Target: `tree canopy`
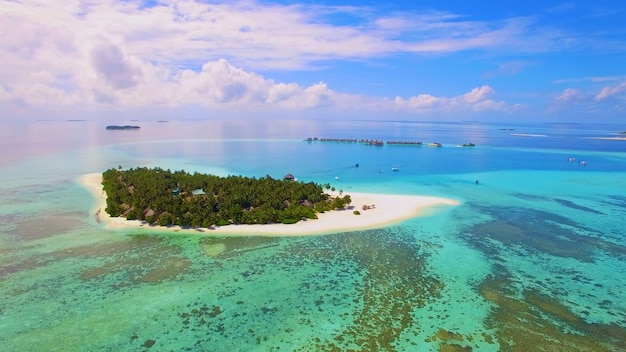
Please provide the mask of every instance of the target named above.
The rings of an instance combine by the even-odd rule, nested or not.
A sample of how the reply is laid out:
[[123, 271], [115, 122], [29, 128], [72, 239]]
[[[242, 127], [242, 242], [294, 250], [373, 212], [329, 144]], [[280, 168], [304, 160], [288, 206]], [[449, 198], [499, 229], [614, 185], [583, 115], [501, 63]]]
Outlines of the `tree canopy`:
[[[218, 177], [214, 175], [165, 170], [160, 168], [136, 168], [127, 170], [111, 169], [104, 171], [102, 184], [107, 196], [106, 212], [113, 217], [121, 216], [131, 220], [142, 220], [152, 224], [164, 226], [175, 225], [191, 227], [211, 227], [215, 225], [244, 224], [295, 223], [303, 219], [316, 219], [319, 212], [345, 208], [351, 201], [349, 194], [333, 198], [324, 192], [324, 187], [318, 184], [274, 179], [269, 176], [254, 178], [239, 176]], [[331, 188], [327, 183], [326, 188]]]

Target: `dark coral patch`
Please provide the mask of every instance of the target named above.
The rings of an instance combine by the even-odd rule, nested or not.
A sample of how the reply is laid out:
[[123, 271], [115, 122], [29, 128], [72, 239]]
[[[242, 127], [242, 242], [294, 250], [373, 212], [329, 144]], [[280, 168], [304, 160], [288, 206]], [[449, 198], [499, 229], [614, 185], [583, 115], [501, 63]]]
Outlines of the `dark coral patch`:
[[481, 284], [480, 291], [484, 298], [494, 304], [494, 308], [487, 322], [488, 327], [495, 329], [495, 337], [503, 351], [608, 351], [626, 350], [626, 329], [612, 324], [598, 324], [588, 323], [574, 314], [557, 300], [532, 290], [524, 291], [521, 298], [513, 294], [510, 288], [512, 283], [505, 277], [496, 275], [488, 278]]
[[603, 250], [613, 255], [621, 256], [626, 255], [626, 247], [601, 239], [596, 231], [583, 225], [556, 214], [532, 209], [515, 207], [483, 207], [475, 206], [491, 216], [493, 220], [475, 225], [467, 229], [464, 234], [469, 241], [478, 248], [489, 254], [498, 253], [489, 240], [497, 240], [509, 248], [515, 245], [520, 245], [528, 249], [543, 252], [554, 256], [574, 258], [584, 262], [594, 262], [594, 257], [598, 250]]
[[[352, 315], [352, 324], [348, 324], [331, 340], [312, 341], [313, 349], [321, 351], [348, 350], [353, 346], [359, 346], [363, 350], [394, 350], [400, 336], [409, 333], [417, 334], [420, 330], [420, 323], [414, 319], [413, 312], [439, 297], [444, 286], [442, 282], [426, 274], [425, 263], [427, 256], [423, 253], [414, 237], [406, 233], [386, 231], [353, 233], [324, 237], [324, 245], [315, 245], [311, 242], [303, 242], [290, 248], [291, 253], [302, 259], [329, 260], [337, 260], [343, 263], [355, 262], [364, 275], [362, 281], [357, 288], [359, 300], [362, 304]], [[322, 308], [326, 303], [324, 299], [317, 304]]]
[[[104, 253], [100, 252], [107, 259], [102, 265], [85, 270], [79, 275], [84, 281], [115, 274], [119, 276], [117, 286], [121, 287], [129, 284], [146, 283], [154, 283], [173, 278], [188, 271], [191, 265], [191, 261], [182, 255], [180, 247], [167, 244], [160, 238], [155, 236], [136, 236], [128, 242], [113, 244], [100, 249], [105, 249]], [[81, 248], [72, 251], [85, 252], [84, 255], [96, 256], [98, 246], [94, 248]]]
[[571, 201], [563, 199], [555, 198], [554, 200], [558, 203], [566, 207], [573, 209], [580, 210], [594, 214], [604, 215], [605, 214], [601, 212], [591, 208], [583, 206], [581, 206]]

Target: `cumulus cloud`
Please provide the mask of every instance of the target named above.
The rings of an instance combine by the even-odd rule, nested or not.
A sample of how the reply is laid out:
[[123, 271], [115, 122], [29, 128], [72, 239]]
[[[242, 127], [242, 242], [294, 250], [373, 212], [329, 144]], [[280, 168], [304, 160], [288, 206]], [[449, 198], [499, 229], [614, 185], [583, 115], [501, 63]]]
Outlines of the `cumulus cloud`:
[[181, 94], [180, 96], [181, 100], [193, 103], [201, 102], [206, 103], [223, 103], [239, 101], [246, 102], [258, 101], [265, 93], [266, 88], [271, 84], [260, 76], [253, 74], [232, 66], [224, 58], [217, 61], [204, 64], [201, 71], [197, 73], [191, 70], [183, 70], [180, 80], [175, 82], [179, 87]]
[[447, 100], [444, 98], [440, 98], [433, 96], [429, 94], [421, 94], [416, 96], [413, 96], [405, 100], [399, 96], [395, 98], [395, 105], [399, 108], [406, 108], [417, 111], [431, 109], [435, 108], [443, 104]]
[[[458, 97], [440, 97], [424, 94], [406, 98], [366, 97], [338, 92], [322, 82], [306, 86], [293, 82], [276, 82], [255, 72], [273, 70], [318, 69], [336, 59], [348, 61], [382, 57], [397, 53], [435, 53], [502, 48], [509, 50], [540, 50], [556, 46], [556, 33], [547, 30], [536, 36], [531, 19], [515, 19], [490, 23], [468, 20], [458, 15], [442, 12], [377, 16], [375, 12], [352, 7], [263, 4], [252, 1], [235, 2], [163, 1], [159, 2], [96, 0], [86, 2], [52, 0], [42, 1], [3, 2], [0, 12], [0, 99], [4, 104], [16, 102], [29, 106], [129, 107], [182, 106], [272, 106], [291, 109], [306, 109], [323, 107], [381, 109], [401, 109], [414, 112], [439, 109], [507, 110], [507, 104], [489, 99], [495, 93], [490, 86], [478, 87]], [[329, 18], [347, 15], [359, 22], [359, 26], [333, 25]]]
[[595, 93], [586, 92], [582, 90], [573, 88], [566, 88], [559, 94], [554, 97], [554, 102], [553, 109], [558, 108], [578, 108], [583, 107], [591, 110], [602, 105], [607, 105], [618, 104], [615, 106], [623, 106], [623, 99], [626, 95], [626, 81], [618, 84], [601, 88], [599, 92]]
[[109, 41], [102, 41], [92, 48], [89, 57], [89, 62], [99, 77], [106, 81], [109, 85], [115, 89], [122, 89], [131, 87], [137, 85], [137, 79], [141, 77], [142, 73], [138, 65], [133, 64], [132, 59], [127, 56], [123, 51], [121, 47]]
[[213, 62], [209, 62], [202, 66], [202, 71], [198, 73], [191, 70], [184, 70], [180, 76], [170, 81], [175, 91], [179, 92], [179, 100], [187, 104], [196, 104], [210, 106], [215, 104], [264, 105], [295, 109], [310, 108], [339, 104], [339, 99], [342, 95], [336, 93], [329, 89], [325, 83], [321, 82], [305, 88], [293, 83], [279, 83], [261, 76], [233, 66], [224, 59], [221, 59]]
[[[87, 30], [107, 31], [111, 36], [125, 38], [129, 51], [125, 53], [116, 52], [114, 47], [100, 47], [115, 60], [123, 60], [125, 55], [136, 56], [153, 63], [187, 65], [190, 61], [198, 64], [224, 57], [238, 66], [280, 69], [289, 69], [311, 67], [328, 60], [379, 57], [399, 52], [435, 53], [504, 48], [509, 51], [544, 50], [560, 47], [559, 33], [548, 28], [538, 31], [535, 24], [529, 18], [513, 18], [497, 22], [469, 21], [458, 15], [443, 12], [403, 13], [376, 17], [370, 10], [344, 6], [271, 5], [248, 1], [203, 2], [190, 0], [173, 2], [167, 1], [146, 4], [142, 1], [97, 0], [86, 2], [69, 2], [61, 0], [52, 0], [44, 2], [4, 2], [1, 18], [3, 33], [20, 33], [19, 37], [5, 35], [4, 41], [12, 47], [40, 48], [47, 43], [61, 47], [70, 41], [71, 37]], [[360, 22], [358, 26], [334, 25], [328, 19], [337, 16], [349, 16]]]
[[587, 99], [586, 95], [580, 90], [579, 89], [567, 88], [560, 94], [555, 97], [555, 100], [559, 102], [578, 102], [583, 101]]
[[455, 97], [437, 97], [427, 94], [423, 94], [411, 97], [406, 100], [400, 97], [395, 98], [394, 102], [396, 109], [405, 110], [416, 112], [433, 111], [437, 110], [442, 111], [508, 111], [513, 110], [504, 102], [490, 99], [488, 97], [496, 93], [490, 86], [482, 86], [473, 89], [469, 92]]
[[491, 87], [487, 86], [483, 86], [481, 87], [472, 89], [469, 93], [467, 93], [460, 97], [461, 101], [471, 104], [476, 103], [485, 100], [487, 96], [494, 94], [495, 92]]
[[[594, 90], [583, 90], [575, 88], [566, 88], [559, 94], [555, 96], [552, 104], [548, 109], [549, 112], [560, 112], [567, 111], [575, 113], [583, 113], [594, 114], [594, 116], [607, 111], [623, 111], [626, 100], [626, 82], [611, 86], [607, 86]], [[614, 117], [614, 112], [610, 114]]]
[[594, 100], [599, 101], [600, 101], [613, 97], [621, 95], [626, 91], [626, 82], [613, 86], [607, 86], [602, 89], [594, 98]]

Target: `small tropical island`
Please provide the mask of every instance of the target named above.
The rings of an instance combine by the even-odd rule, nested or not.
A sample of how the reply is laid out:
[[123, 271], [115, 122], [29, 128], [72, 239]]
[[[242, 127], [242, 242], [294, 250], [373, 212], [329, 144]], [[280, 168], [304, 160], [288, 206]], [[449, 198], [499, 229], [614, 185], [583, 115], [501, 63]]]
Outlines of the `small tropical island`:
[[105, 212], [112, 217], [122, 217], [128, 220], [140, 220], [152, 225], [211, 228], [215, 226], [250, 224], [293, 224], [305, 219], [317, 219], [317, 214], [332, 210], [343, 209], [352, 202], [349, 195], [340, 195], [332, 196], [324, 191], [332, 189], [328, 183], [324, 186], [311, 182], [300, 182], [288, 179], [277, 180], [269, 176], [258, 178], [239, 176], [220, 177], [213, 175], [166, 170], [159, 168], [133, 168], [128, 170], [110, 169], [102, 173], [102, 187], [107, 196]]
[[140, 126], [132, 125], [108, 125], [107, 127], [106, 125], [106, 130], [135, 130], [140, 129]]

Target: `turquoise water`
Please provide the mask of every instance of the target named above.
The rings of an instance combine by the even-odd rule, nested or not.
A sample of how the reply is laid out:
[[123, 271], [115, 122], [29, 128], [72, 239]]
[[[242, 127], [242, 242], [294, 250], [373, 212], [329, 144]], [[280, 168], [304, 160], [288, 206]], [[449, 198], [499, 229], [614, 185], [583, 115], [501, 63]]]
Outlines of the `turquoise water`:
[[[2, 124], [0, 145], [0, 348], [4, 351], [183, 351], [468, 351], [626, 351], [626, 149], [625, 141], [596, 140], [590, 137], [614, 137], [625, 126], [583, 125], [377, 122], [367, 121], [291, 121], [131, 122], [142, 126], [140, 131], [106, 131], [103, 124], [92, 122], [38, 122]], [[154, 233], [104, 229], [91, 214], [96, 200], [76, 182], [81, 175], [118, 167], [148, 166], [227, 175], [282, 177], [291, 172], [300, 180], [328, 183], [344, 191], [443, 196], [459, 200], [462, 205], [431, 210], [425, 215], [388, 228], [306, 237], [209, 237], [204, 234]], [[304, 142], [307, 137], [360, 138], [441, 142], [443, 147], [388, 145], [377, 147], [356, 143]], [[478, 144], [470, 149], [456, 146], [469, 141]]]

